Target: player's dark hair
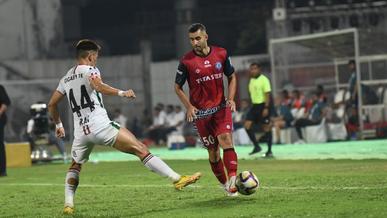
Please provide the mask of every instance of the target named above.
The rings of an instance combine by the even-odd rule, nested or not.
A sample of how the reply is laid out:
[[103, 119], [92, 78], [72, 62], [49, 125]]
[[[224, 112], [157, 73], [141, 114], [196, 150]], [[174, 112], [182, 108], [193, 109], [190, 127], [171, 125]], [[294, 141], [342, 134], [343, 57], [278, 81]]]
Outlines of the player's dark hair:
[[101, 46], [99, 45], [94, 41], [87, 39], [83, 39], [78, 42], [76, 46], [76, 57], [79, 58], [85, 58], [88, 56], [90, 51], [93, 51], [98, 52], [101, 48]]
[[324, 89], [323, 85], [319, 85], [321, 84], [317, 85], [316, 90], [317, 95], [319, 95], [323, 94], [324, 90]]
[[199, 23], [195, 23], [191, 25], [188, 29], [189, 34], [190, 33], [193, 33], [199, 30], [204, 31], [206, 31], [206, 28], [203, 24]]
[[355, 59], [354, 61], [353, 59], [348, 61], [348, 65], [352, 64], [355, 65], [356, 65]]
[[261, 68], [261, 65], [259, 63], [255, 62], [254, 62], [249, 65], [251, 66], [258, 66], [256, 67]]
[[284, 98], [288, 98], [289, 97], [289, 93], [288, 90], [284, 89], [283, 91], [282, 89], [282, 95]]
[[301, 95], [300, 91], [296, 89], [291, 92], [295, 95], [297, 96], [295, 97], [300, 97]]

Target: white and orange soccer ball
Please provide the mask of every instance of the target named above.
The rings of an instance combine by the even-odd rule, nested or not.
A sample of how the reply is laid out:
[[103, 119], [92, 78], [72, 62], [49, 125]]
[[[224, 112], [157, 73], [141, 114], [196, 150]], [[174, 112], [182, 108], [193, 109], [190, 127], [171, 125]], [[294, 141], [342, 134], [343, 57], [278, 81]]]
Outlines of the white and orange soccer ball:
[[256, 192], [256, 191], [259, 187], [259, 181], [257, 177], [253, 172], [249, 171], [244, 171], [240, 173], [239, 173], [236, 179], [236, 186], [239, 193], [243, 195], [250, 195]]

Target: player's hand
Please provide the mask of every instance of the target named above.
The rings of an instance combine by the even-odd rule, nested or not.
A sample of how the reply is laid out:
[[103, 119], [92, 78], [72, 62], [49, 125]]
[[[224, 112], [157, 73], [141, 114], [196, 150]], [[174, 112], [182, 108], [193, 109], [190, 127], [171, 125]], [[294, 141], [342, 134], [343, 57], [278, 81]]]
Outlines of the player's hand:
[[56, 128], [55, 133], [56, 133], [56, 137], [60, 138], [64, 138], [65, 136], [65, 131], [63, 127], [59, 127], [61, 128]]
[[123, 96], [124, 97], [131, 99], [137, 98], [136, 97], [136, 96], [133, 90], [131, 89], [124, 91]]
[[231, 108], [232, 113], [233, 112], [236, 111], [236, 105], [234, 100], [227, 100], [226, 105]]
[[187, 121], [189, 122], [193, 122], [196, 118], [196, 114], [198, 111], [198, 109], [196, 107], [192, 106], [190, 106], [187, 111]]
[[262, 117], [265, 117], [269, 115], [269, 109], [268, 108], [264, 108], [263, 112], [262, 113]]

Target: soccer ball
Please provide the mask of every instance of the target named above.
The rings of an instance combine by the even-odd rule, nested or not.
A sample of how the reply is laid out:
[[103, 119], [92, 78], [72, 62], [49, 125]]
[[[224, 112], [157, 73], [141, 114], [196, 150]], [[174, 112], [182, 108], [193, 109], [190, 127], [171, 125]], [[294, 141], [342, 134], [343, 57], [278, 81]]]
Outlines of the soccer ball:
[[240, 173], [239, 174], [236, 179], [236, 186], [239, 193], [243, 195], [250, 195], [256, 192], [256, 191], [259, 187], [259, 181], [256, 175], [250, 171], [244, 171]]

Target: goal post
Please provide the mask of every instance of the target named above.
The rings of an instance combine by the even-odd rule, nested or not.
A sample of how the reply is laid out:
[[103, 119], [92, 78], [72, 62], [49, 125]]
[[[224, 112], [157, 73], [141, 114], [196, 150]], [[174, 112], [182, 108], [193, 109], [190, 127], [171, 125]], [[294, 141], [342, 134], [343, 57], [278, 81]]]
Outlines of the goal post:
[[[354, 60], [356, 64], [356, 73], [357, 81], [356, 85], [358, 92], [358, 116], [361, 139], [365, 136], [375, 136], [375, 129], [380, 128], [387, 128], [387, 93], [387, 42], [385, 33], [367, 30], [352, 28], [341, 30], [275, 39], [271, 39], [269, 43], [269, 49], [272, 75], [273, 93], [277, 94], [283, 89], [297, 89], [304, 92], [306, 95], [315, 89], [316, 85], [323, 85], [328, 95], [332, 96], [340, 89], [348, 89], [348, 83], [352, 73], [347, 67], [349, 61]], [[377, 93], [377, 102], [371, 103], [368, 95], [369, 91]]]
[[[357, 77], [361, 79], [360, 71], [359, 58], [360, 54], [358, 29], [354, 28], [304, 35], [274, 39], [269, 41], [269, 51], [271, 58], [271, 64], [273, 91], [274, 94], [278, 94], [282, 89], [298, 89], [307, 96], [311, 95], [317, 85], [323, 85], [328, 95], [331, 96], [338, 91], [338, 76], [344, 77], [344, 80], [349, 80], [351, 72], [347, 72], [343, 74], [337, 74], [338, 70], [337, 60], [354, 60], [356, 64], [356, 71]], [[357, 85], [359, 91], [361, 89], [360, 82], [358, 78]], [[362, 112], [359, 106], [359, 121], [362, 116]], [[360, 130], [362, 133], [363, 127], [363, 122], [360, 122]], [[359, 100], [359, 104], [362, 105], [360, 93]]]
[[271, 39], [269, 43], [269, 51], [271, 59], [271, 67], [273, 83], [273, 92], [277, 93], [284, 88], [290, 87], [299, 89], [303, 91], [311, 91], [316, 85], [320, 84], [326, 86], [328, 90], [336, 89], [335, 66], [334, 60], [339, 59], [352, 59], [357, 60], [359, 56], [359, 46], [356, 38], [357, 30], [353, 28], [328, 32], [297, 36], [275, 39]]

